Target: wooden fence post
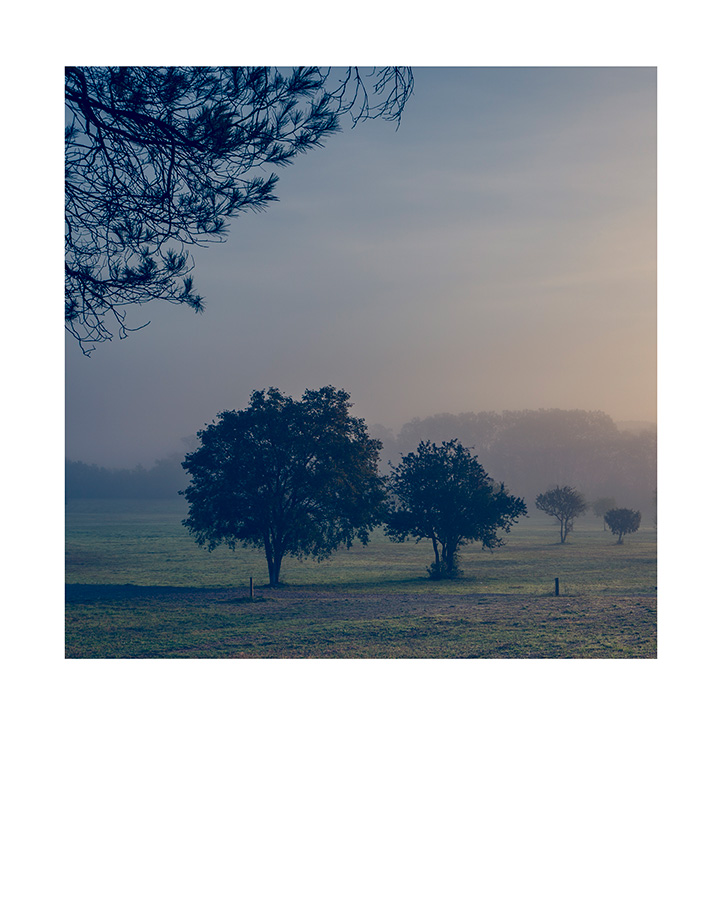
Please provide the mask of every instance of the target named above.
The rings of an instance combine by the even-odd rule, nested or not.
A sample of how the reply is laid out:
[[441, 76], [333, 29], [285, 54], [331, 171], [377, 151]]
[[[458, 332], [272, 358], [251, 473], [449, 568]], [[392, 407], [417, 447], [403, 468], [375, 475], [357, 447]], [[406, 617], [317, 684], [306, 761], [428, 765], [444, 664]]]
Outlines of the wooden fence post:
[[253, 577], [250, 577], [250, 598], [253, 599], [254, 595], [254, 586]]
[[559, 596], [559, 578], [555, 577], [555, 596]]

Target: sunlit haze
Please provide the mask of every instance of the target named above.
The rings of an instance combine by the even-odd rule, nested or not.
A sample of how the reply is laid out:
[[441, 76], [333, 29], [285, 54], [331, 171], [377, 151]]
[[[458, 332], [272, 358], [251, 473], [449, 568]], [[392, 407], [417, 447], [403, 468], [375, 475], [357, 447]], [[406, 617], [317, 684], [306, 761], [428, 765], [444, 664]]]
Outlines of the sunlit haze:
[[656, 76], [652, 68], [420, 68], [399, 129], [379, 120], [348, 128], [280, 173], [276, 202], [265, 212], [232, 220], [227, 243], [194, 251], [196, 289], [207, 299], [205, 314], [151, 304], [134, 312], [133, 323], [150, 325], [125, 339], [99, 346], [88, 359], [70, 339], [67, 345], [67, 457], [109, 466], [144, 465], [175, 450], [220, 410], [246, 406], [251, 391], [273, 385], [294, 396], [329, 383], [350, 392], [356, 415], [396, 430], [413, 417], [448, 412], [552, 408], [602, 410], [616, 420], [655, 421], [656, 401]]

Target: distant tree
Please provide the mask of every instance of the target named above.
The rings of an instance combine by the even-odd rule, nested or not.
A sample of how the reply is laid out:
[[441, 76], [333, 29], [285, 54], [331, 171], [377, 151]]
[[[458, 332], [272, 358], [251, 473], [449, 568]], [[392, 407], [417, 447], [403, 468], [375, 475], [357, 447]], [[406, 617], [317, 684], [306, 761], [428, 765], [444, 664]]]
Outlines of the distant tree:
[[481, 541], [484, 548], [492, 549], [504, 544], [497, 530], [508, 531], [526, 511], [525, 502], [508, 494], [503, 485], [495, 484], [474, 455], [455, 439], [438, 445], [422, 441], [416, 451], [403, 456], [399, 464], [393, 467], [389, 481], [390, 497], [385, 530], [391, 540], [403, 542], [408, 536], [432, 541], [435, 559], [428, 571], [432, 578], [451, 578], [460, 574], [458, 563], [458, 549], [471, 542]]
[[[601, 497], [595, 500], [592, 504], [592, 507], [595, 517], [604, 517], [605, 513], [609, 510], [616, 507], [616, 502], [614, 498]], [[603, 518], [603, 523], [604, 531], [606, 528], [606, 524]]]
[[278, 585], [284, 556], [326, 558], [342, 544], [350, 547], [355, 536], [366, 544], [372, 527], [379, 523], [384, 490], [377, 468], [380, 443], [369, 438], [364, 420], [350, 416], [349, 393], [328, 386], [316, 391], [307, 390], [298, 402], [274, 388], [253, 393], [246, 410], [221, 412], [214, 423], [197, 433], [201, 445], [182, 462], [192, 481], [184, 492], [190, 511], [183, 523], [199, 543], [211, 550], [223, 543], [233, 549], [237, 544], [264, 549], [270, 585]]
[[414, 83], [411, 69], [379, 68], [364, 74], [356, 67], [338, 70], [301, 67], [286, 71], [261, 67], [70, 67], [66, 68], [65, 221], [66, 327], [87, 354], [95, 344], [135, 329], [125, 324], [127, 306], [160, 299], [200, 311], [204, 300], [194, 291], [188, 247], [225, 239], [227, 220], [244, 210], [261, 210], [274, 200], [277, 176], [266, 168], [289, 165], [298, 154], [322, 145], [325, 137], [339, 130], [339, 119], [346, 113], [352, 122], [380, 117], [398, 122]]
[[397, 458], [397, 440], [393, 431], [386, 426], [377, 423], [369, 426], [369, 433], [372, 438], [381, 442], [382, 448], [381, 471], [383, 475], [387, 475], [390, 470], [390, 466], [393, 458]]
[[626, 508], [614, 508], [605, 513], [604, 519], [613, 534], [618, 536], [617, 544], [624, 544], [623, 539], [625, 535], [637, 532], [639, 528], [641, 520], [641, 512]]
[[586, 510], [587, 505], [581, 493], [569, 486], [557, 487], [537, 496], [535, 504], [538, 509], [557, 519], [560, 525], [560, 542], [565, 543], [568, 533], [573, 529], [574, 520]]

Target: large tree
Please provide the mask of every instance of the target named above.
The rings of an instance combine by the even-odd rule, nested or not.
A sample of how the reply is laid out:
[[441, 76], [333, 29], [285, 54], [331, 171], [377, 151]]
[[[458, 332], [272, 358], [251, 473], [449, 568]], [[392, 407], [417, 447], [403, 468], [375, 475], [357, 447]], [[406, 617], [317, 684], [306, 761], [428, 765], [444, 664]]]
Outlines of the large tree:
[[66, 72], [66, 198], [65, 221], [66, 257], [66, 326], [86, 353], [97, 343], [132, 330], [125, 322], [127, 306], [160, 299], [202, 311], [203, 299], [192, 286], [190, 246], [224, 239], [228, 220], [243, 210], [260, 210], [273, 200], [277, 174], [266, 169], [289, 165], [299, 153], [322, 145], [324, 138], [339, 129], [339, 118], [346, 114], [354, 124], [363, 119], [382, 117], [398, 122], [413, 85], [411, 69], [385, 68], [368, 70], [301, 67], [286, 71], [262, 67], [67, 67]]
[[575, 519], [586, 511], [587, 505], [582, 494], [570, 486], [562, 486], [558, 486], [537, 496], [535, 504], [538, 509], [557, 519], [560, 525], [560, 542], [565, 543], [568, 533], [572, 531]]
[[184, 492], [190, 511], [184, 523], [199, 544], [211, 550], [223, 543], [233, 549], [237, 544], [264, 549], [270, 585], [278, 585], [284, 556], [326, 558], [342, 544], [350, 548], [354, 537], [366, 544], [371, 529], [379, 522], [384, 490], [377, 468], [381, 442], [370, 439], [364, 420], [350, 415], [349, 393], [328, 386], [316, 391], [307, 390], [297, 401], [274, 388], [254, 392], [246, 410], [221, 412], [215, 421], [197, 434], [201, 445], [182, 463], [192, 480]]
[[492, 549], [503, 545], [499, 530], [507, 532], [527, 510], [524, 501], [510, 495], [504, 488], [493, 481], [473, 454], [457, 440], [453, 439], [438, 445], [422, 441], [416, 451], [403, 456], [399, 464], [391, 470], [389, 507], [386, 516], [386, 532], [391, 540], [403, 541], [409, 536], [432, 541], [435, 559], [428, 571], [432, 578], [452, 578], [459, 574], [458, 550], [467, 543], [481, 541], [484, 548]]
[[623, 544], [624, 535], [634, 533], [638, 531], [641, 520], [641, 512], [627, 508], [615, 508], [606, 512], [604, 517], [605, 521], [612, 533], [618, 537], [617, 544]]

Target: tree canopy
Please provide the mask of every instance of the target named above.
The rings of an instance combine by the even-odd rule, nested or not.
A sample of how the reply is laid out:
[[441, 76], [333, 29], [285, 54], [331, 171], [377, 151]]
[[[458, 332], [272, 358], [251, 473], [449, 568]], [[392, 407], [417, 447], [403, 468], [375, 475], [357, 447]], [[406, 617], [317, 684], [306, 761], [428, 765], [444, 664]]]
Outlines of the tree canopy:
[[224, 239], [228, 219], [245, 210], [261, 210], [274, 199], [277, 174], [266, 169], [289, 165], [298, 154], [322, 145], [327, 136], [339, 130], [342, 115], [353, 122], [380, 117], [398, 122], [414, 83], [411, 69], [385, 68], [367, 70], [300, 67], [286, 71], [264, 67], [67, 67], [66, 72], [65, 189], [66, 327], [87, 354], [95, 344], [134, 330], [126, 321], [127, 306], [160, 299], [201, 311], [204, 299], [194, 290], [190, 246]]
[[637, 532], [639, 528], [641, 520], [641, 512], [627, 508], [614, 508], [606, 512], [604, 518], [607, 525], [610, 529], [612, 533], [618, 537], [617, 544], [623, 544], [625, 535]]
[[223, 543], [233, 549], [237, 544], [264, 549], [270, 585], [278, 585], [284, 556], [326, 558], [342, 544], [349, 548], [356, 537], [366, 544], [371, 529], [379, 522], [384, 491], [377, 467], [381, 443], [370, 439], [364, 421], [350, 415], [349, 393], [327, 386], [315, 391], [308, 390], [297, 401], [273, 388], [253, 393], [246, 410], [221, 412], [215, 421], [197, 434], [201, 445], [182, 462], [192, 481], [183, 493], [189, 504], [189, 515], [183, 522], [199, 544], [211, 550]]
[[582, 494], [575, 489], [567, 485], [562, 487], [558, 486], [536, 497], [536, 507], [540, 510], [557, 519], [560, 525], [560, 543], [565, 543], [567, 536], [573, 527], [574, 521], [578, 516], [585, 512], [587, 505]]
[[527, 510], [524, 501], [510, 495], [503, 486], [494, 483], [475, 456], [456, 439], [439, 445], [421, 442], [416, 451], [403, 456], [398, 466], [393, 467], [390, 479], [390, 499], [386, 522], [386, 532], [391, 540], [402, 541], [411, 536], [432, 541], [435, 559], [428, 571], [432, 578], [450, 578], [458, 575], [458, 550], [467, 543], [481, 541], [484, 548], [492, 549], [503, 545], [499, 530], [507, 532]]

